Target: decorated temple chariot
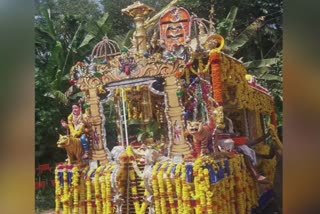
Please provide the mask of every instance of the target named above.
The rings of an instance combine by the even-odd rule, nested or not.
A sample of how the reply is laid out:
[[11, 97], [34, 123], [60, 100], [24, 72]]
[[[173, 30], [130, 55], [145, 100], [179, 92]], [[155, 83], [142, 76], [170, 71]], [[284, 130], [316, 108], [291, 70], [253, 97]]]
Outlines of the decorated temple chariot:
[[[72, 112], [61, 123], [67, 132], [60, 135], [57, 145], [67, 156], [66, 162], [57, 166], [55, 172], [56, 213], [70, 214], [117, 213], [195, 214], [206, 213], [244, 214], [252, 212], [263, 205], [263, 201], [272, 190], [277, 156], [281, 154], [282, 145], [275, 130], [276, 124], [273, 98], [268, 90], [260, 85], [252, 75], [248, 74], [242, 62], [224, 53], [224, 38], [216, 33], [213, 22], [191, 15], [186, 9], [179, 7], [171, 7], [154, 19], [146, 18], [154, 9], [138, 1], [121, 11], [132, 18], [136, 28], [131, 39], [132, 47], [121, 47], [106, 35], [92, 50], [90, 61], [77, 62], [70, 71], [70, 81], [86, 95], [72, 105]], [[151, 20], [159, 22], [151, 32], [147, 28]]]

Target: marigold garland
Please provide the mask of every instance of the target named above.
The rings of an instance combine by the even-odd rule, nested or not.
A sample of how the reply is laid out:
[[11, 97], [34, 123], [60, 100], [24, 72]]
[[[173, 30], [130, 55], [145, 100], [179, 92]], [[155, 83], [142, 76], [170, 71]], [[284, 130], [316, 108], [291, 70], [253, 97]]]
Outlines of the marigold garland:
[[55, 169], [55, 210], [56, 214], [59, 214], [60, 212], [61, 195], [61, 186], [59, 181], [59, 177], [58, 174], [60, 170], [57, 168], [59, 167], [58, 165]]
[[176, 214], [176, 211], [174, 197], [174, 193], [171, 181], [170, 176], [171, 171], [174, 165], [172, 162], [168, 167], [166, 173], [166, 180], [167, 192], [169, 203], [171, 214]]
[[[209, 156], [202, 156], [196, 159], [192, 167], [193, 173], [193, 183], [189, 183], [186, 178], [190, 165], [184, 163], [176, 164], [169, 161], [155, 164], [152, 169], [152, 180], [153, 202], [155, 206], [155, 213], [189, 214], [193, 212], [197, 214], [204, 213], [211, 214], [215, 213], [228, 214], [248, 213], [252, 208], [257, 206], [258, 192], [257, 184], [247, 169], [245, 164], [243, 155], [239, 154], [227, 160], [223, 159], [215, 160]], [[81, 177], [86, 174], [85, 180], [80, 178], [79, 173], [80, 171], [77, 166], [65, 167], [62, 172], [63, 178], [63, 189], [56, 187], [56, 211], [59, 211], [59, 203], [63, 204], [63, 214], [79, 213], [79, 202], [82, 203], [84, 193], [81, 189], [82, 184], [81, 180], [85, 181], [86, 194], [85, 197], [87, 204], [87, 213], [95, 213], [110, 214], [114, 212], [114, 208], [112, 204], [112, 198], [111, 175], [117, 164], [109, 164], [103, 167], [101, 166], [86, 173], [87, 169], [81, 170]], [[149, 193], [145, 189], [143, 201], [140, 205], [138, 198], [137, 184], [131, 181], [136, 181], [136, 176], [132, 166], [129, 170], [129, 176], [131, 184], [131, 194], [137, 202], [135, 208], [136, 214], [144, 214], [148, 206], [146, 199]], [[68, 182], [68, 172], [72, 171], [72, 177], [71, 186]], [[210, 176], [218, 176], [216, 182], [211, 184]], [[58, 170], [57, 168], [55, 178], [57, 184], [59, 183]], [[59, 190], [63, 194], [61, 202], [58, 200]], [[90, 178], [93, 172], [95, 172], [94, 179]], [[95, 202], [96, 210], [92, 209]], [[127, 156], [131, 157], [130, 151]], [[85, 210], [81, 208], [81, 212]]]
[[158, 172], [157, 170], [159, 166], [160, 163], [158, 162], [153, 166], [152, 173], [152, 184], [153, 194], [153, 198], [155, 206], [155, 212], [157, 213], [161, 213], [160, 203], [159, 199], [160, 199], [158, 184], [157, 173]]
[[189, 188], [189, 186], [186, 180], [186, 167], [184, 163], [181, 168], [181, 176], [182, 190], [182, 194], [183, 210], [183, 214], [189, 214], [191, 210], [190, 192], [191, 188]]
[[101, 204], [102, 202], [100, 192], [100, 185], [99, 183], [100, 171], [102, 168], [102, 166], [100, 166], [95, 170], [94, 181], [94, 188], [96, 209], [97, 214], [101, 214], [102, 204]]
[[68, 171], [66, 166], [64, 169], [63, 167], [63, 193], [61, 198], [61, 202], [63, 205], [63, 214], [69, 214], [70, 210], [70, 189], [68, 183]]
[[140, 207], [138, 194], [137, 187], [137, 182], [134, 169], [133, 167], [134, 155], [132, 151], [131, 145], [126, 148], [126, 151], [130, 161], [129, 170], [129, 174], [131, 194], [131, 198], [133, 201], [134, 206], [136, 214], [140, 213]]
[[75, 213], [79, 213], [79, 170], [77, 166], [76, 166], [72, 168], [72, 180], [73, 196], [73, 212]]
[[[265, 112], [271, 114], [273, 110], [273, 102], [271, 96], [268, 95], [256, 90], [249, 86], [245, 77], [247, 73], [246, 69], [243, 65], [229, 57], [223, 54], [220, 54], [220, 61], [221, 61], [220, 65], [221, 81], [223, 85], [230, 86], [223, 88], [223, 93], [226, 99], [224, 102], [234, 105], [239, 109], [243, 109], [243, 108], [260, 112]], [[234, 88], [234, 91], [228, 89], [232, 88], [230, 87]]]
[[160, 204], [161, 212], [162, 214], [166, 214], [167, 213], [166, 204], [166, 200], [165, 193], [166, 195], [165, 189], [165, 185], [163, 177], [164, 171], [168, 165], [168, 162], [164, 162], [166, 163], [162, 164], [158, 172], [157, 179], [158, 177], [158, 183], [160, 199]]
[[104, 202], [105, 206], [104, 211], [106, 214], [111, 214], [113, 210], [112, 209], [112, 205], [111, 201], [112, 197], [111, 182], [111, 174], [113, 170], [115, 167], [115, 165], [111, 166], [110, 165], [104, 170], [106, 171], [105, 178], [105, 192], [104, 190], [105, 198]]
[[179, 214], [182, 213], [183, 208], [182, 197], [181, 181], [180, 176], [182, 164], [180, 163], [181, 164], [177, 164], [176, 167], [174, 177], [175, 185], [177, 200], [177, 206], [178, 210], [177, 208]]
[[106, 175], [103, 174], [108, 171], [108, 167], [111, 165], [108, 165], [104, 168], [102, 176], [100, 178], [101, 185], [100, 186], [101, 190], [100, 188], [101, 195], [102, 209], [102, 213], [105, 214], [106, 214], [107, 210], [106, 212]]
[[220, 53], [218, 52], [212, 52], [211, 54], [210, 52], [209, 60], [211, 63], [211, 70], [213, 90], [213, 97], [220, 105], [223, 103], [222, 90], [221, 74], [220, 69]]
[[85, 213], [86, 205], [85, 201], [86, 199], [86, 191], [84, 175], [86, 174], [88, 170], [88, 166], [86, 167], [81, 171], [80, 188], [80, 199], [81, 213]]
[[88, 214], [92, 214], [92, 201], [91, 184], [91, 178], [90, 178], [92, 173], [94, 172], [94, 169], [91, 169], [87, 174], [87, 176], [85, 180], [86, 190], [86, 196], [87, 212]]

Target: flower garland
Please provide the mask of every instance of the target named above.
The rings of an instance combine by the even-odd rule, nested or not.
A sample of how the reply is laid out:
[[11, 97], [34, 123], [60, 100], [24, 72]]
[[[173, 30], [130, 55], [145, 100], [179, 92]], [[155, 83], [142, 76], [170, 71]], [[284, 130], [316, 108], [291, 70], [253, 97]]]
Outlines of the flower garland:
[[92, 202], [91, 185], [91, 178], [90, 178], [92, 173], [94, 172], [94, 169], [91, 169], [87, 174], [86, 179], [85, 177], [86, 192], [87, 208], [87, 212], [88, 214], [92, 214]]
[[84, 175], [86, 174], [88, 170], [88, 166], [86, 167], [81, 171], [80, 188], [80, 199], [81, 213], [85, 213], [86, 208], [86, 204], [85, 202], [86, 198], [86, 194], [85, 191], [86, 191]]
[[[131, 165], [129, 167], [129, 176], [131, 187], [132, 198], [134, 202], [135, 212], [138, 214], [144, 214], [147, 208], [148, 204], [146, 197], [148, 196], [148, 192], [145, 188], [143, 200], [141, 206], [139, 203], [139, 199], [137, 187], [137, 182], [135, 174], [136, 172], [139, 177], [143, 177], [143, 176], [140, 170], [137, 165], [131, 146], [128, 146], [126, 149], [130, 162]], [[143, 183], [140, 184], [143, 185]]]
[[131, 146], [127, 146], [126, 151], [129, 158], [130, 164], [132, 165], [129, 165], [129, 175], [131, 191], [132, 196], [130, 197], [132, 198], [135, 210], [136, 213], [140, 213], [140, 207], [138, 194], [137, 187], [137, 182], [134, 169], [133, 167], [134, 155], [132, 151], [132, 150]]
[[166, 173], [166, 179], [167, 193], [169, 201], [169, 203], [171, 214], [176, 214], [176, 209], [174, 199], [174, 194], [172, 185], [171, 181], [170, 176], [171, 171], [174, 165], [172, 162], [168, 167]]
[[145, 214], [146, 208], [147, 210], [148, 203], [147, 202], [147, 198], [146, 197], [148, 196], [148, 192], [146, 188], [144, 191], [144, 196], [142, 204], [140, 208], [140, 213], [138, 214]]
[[224, 94], [227, 102], [233, 105], [237, 104], [237, 108], [241, 109], [244, 108], [251, 110], [254, 110], [260, 112], [266, 112], [269, 114], [271, 114], [273, 110], [273, 103], [272, 98], [268, 95], [254, 89], [249, 86], [245, 77], [247, 73], [245, 67], [241, 63], [236, 61], [231, 58], [221, 54], [220, 57], [221, 61], [220, 65], [221, 65], [220, 69], [221, 73], [221, 81], [224, 85], [231, 86], [236, 90], [234, 91], [227, 90], [227, 87], [224, 87]]
[[157, 170], [160, 164], [158, 161], [153, 167], [152, 172], [152, 182], [153, 196], [155, 207], [155, 213], [161, 213], [160, 204], [159, 198], [160, 199], [159, 195], [159, 191], [157, 175]]
[[[157, 163], [152, 167], [152, 179], [153, 201], [155, 205], [155, 213], [160, 213], [185, 214], [193, 212], [197, 214], [204, 213], [210, 214], [217, 213], [225, 214], [248, 213], [253, 207], [257, 206], [257, 200], [258, 196], [257, 185], [247, 169], [244, 160], [243, 155], [239, 154], [227, 160], [223, 159], [215, 160], [209, 156], [203, 156], [196, 159], [193, 165], [193, 185], [189, 183], [189, 176], [186, 180], [188, 166], [182, 163], [176, 165], [168, 161], [164, 162], [163, 164]], [[84, 192], [80, 189], [82, 185], [81, 180], [85, 180], [86, 191], [87, 213], [95, 213], [110, 214], [114, 212], [111, 201], [112, 197], [111, 175], [117, 164], [109, 164], [103, 167], [101, 166], [94, 170], [90, 170], [86, 173], [86, 169], [81, 171], [81, 175], [86, 174], [85, 179], [80, 179], [78, 167], [72, 167], [72, 176], [71, 186], [68, 186], [68, 177], [69, 173], [67, 166], [63, 170], [63, 190], [56, 188], [56, 210], [59, 214], [59, 203], [63, 204], [63, 213], [67, 214], [71, 213], [70, 199], [73, 199], [73, 213], [79, 213], [79, 196], [82, 201]], [[137, 179], [132, 166], [129, 170], [129, 175], [131, 186], [132, 197], [138, 197], [138, 192], [136, 183], [131, 183]], [[145, 188], [143, 203], [135, 206], [135, 213], [142, 214], [146, 212], [148, 205], [147, 197], [148, 193]], [[96, 205], [96, 210], [93, 210], [92, 191], [94, 186], [94, 201]], [[55, 182], [59, 183], [58, 169], [56, 169]], [[59, 191], [63, 193], [61, 202], [58, 199]], [[195, 200], [195, 206], [191, 207], [191, 200]], [[93, 172], [95, 172], [93, 181], [90, 180]], [[174, 184], [170, 179], [174, 177]], [[211, 176], [217, 176], [217, 180]], [[130, 151], [128, 156], [131, 157]]]
[[199, 174], [201, 174], [200, 170], [201, 170], [202, 159], [201, 158], [197, 158], [194, 163], [193, 169], [194, 183], [194, 190], [195, 194], [191, 196], [194, 198], [196, 205], [195, 212], [196, 214], [200, 214], [201, 213], [200, 206], [200, 187], [200, 178]]
[[[245, 191], [247, 199], [247, 211], [248, 213], [251, 209], [253, 207], [257, 206], [257, 195], [256, 195], [254, 190], [257, 190], [257, 186], [256, 188], [257, 183], [256, 182], [252, 176], [247, 169], [246, 171], [245, 169], [244, 177], [246, 185], [245, 186]], [[246, 167], [246, 166], [243, 159], [243, 166]]]
[[186, 180], [186, 167], [184, 163], [181, 168], [181, 177], [180, 177], [182, 185], [182, 194], [183, 210], [183, 214], [190, 214], [191, 208], [190, 193], [190, 189]]
[[213, 214], [212, 203], [213, 192], [211, 191], [210, 190], [209, 172], [209, 171], [207, 168], [203, 170], [204, 176], [204, 185], [205, 183], [204, 191], [206, 195], [206, 210], [207, 214]]
[[204, 169], [201, 166], [198, 171], [199, 180], [200, 182], [199, 191], [200, 207], [201, 213], [206, 213], [207, 210], [206, 205], [206, 192], [207, 188], [206, 185]]
[[167, 213], [166, 206], [166, 200], [165, 193], [166, 195], [165, 188], [165, 184], [163, 179], [163, 175], [164, 171], [168, 165], [168, 162], [166, 162], [162, 164], [158, 172], [157, 179], [158, 177], [158, 184], [159, 190], [160, 202], [161, 214], [165, 214]]
[[[106, 203], [107, 203], [106, 196], [106, 191], [107, 193], [106, 186], [107, 186], [106, 183], [106, 175], [102, 174], [102, 176], [100, 178], [101, 185], [100, 186], [101, 190], [100, 188], [101, 195], [102, 209], [102, 213], [105, 214], [107, 213], [106, 206], [107, 208]], [[104, 172], [108, 172], [108, 167], [109, 169], [110, 165], [106, 165], [103, 171], [104, 174]]]
[[242, 178], [241, 159], [243, 155], [241, 154], [239, 154], [239, 155], [234, 158], [236, 158], [234, 166], [235, 167], [234, 171], [235, 171], [234, 177], [235, 179], [235, 195], [236, 201], [237, 213], [242, 214], [247, 213], [245, 212], [246, 208], [246, 204], [244, 192], [243, 182]]
[[63, 195], [61, 199], [61, 201], [63, 204], [63, 214], [68, 214], [69, 212], [69, 206], [70, 208], [69, 201], [70, 195], [68, 185], [67, 173], [67, 169], [66, 166], [63, 170]]
[[72, 179], [73, 195], [73, 199], [74, 213], [79, 213], [79, 170], [77, 166], [76, 166], [72, 168]]
[[234, 187], [235, 187], [234, 168], [236, 158], [232, 158], [228, 160], [229, 162], [229, 174], [228, 178], [229, 182], [228, 190], [229, 188], [230, 202], [229, 200], [230, 206], [230, 214], [235, 214], [236, 212], [236, 203], [235, 205], [236, 200], [235, 195], [235, 191]]
[[[226, 183], [227, 181], [225, 177], [220, 180], [220, 187], [221, 191], [220, 193], [221, 197], [220, 199], [221, 203], [221, 207], [222, 213], [228, 213], [228, 210], [227, 205], [228, 207], [226, 200], [227, 199], [226, 194], [227, 189], [226, 187]], [[222, 159], [219, 161], [220, 165], [220, 169], [218, 170], [224, 170], [225, 166], [224, 168], [224, 163]]]
[[[231, 182], [230, 177], [226, 172], [226, 170], [224, 170], [224, 179], [223, 179], [225, 191], [225, 197], [226, 209], [226, 213], [231, 213], [231, 191], [232, 191], [230, 186]], [[227, 169], [226, 164], [224, 159], [221, 159], [220, 162], [223, 169]]]
[[[115, 165], [108, 165], [105, 170], [106, 172], [105, 176], [104, 177], [105, 185], [102, 186], [105, 188], [102, 193], [104, 196], [105, 194], [103, 202], [104, 206], [104, 214], [111, 214], [112, 212], [112, 205], [111, 201], [112, 199], [111, 182], [111, 174], [114, 169], [117, 166]], [[103, 180], [102, 182], [104, 183]]]
[[60, 169], [57, 168], [59, 167], [58, 165], [55, 169], [55, 213], [58, 214], [60, 213], [60, 209], [61, 197], [61, 186], [59, 181], [59, 177], [58, 172], [59, 174]]
[[102, 168], [102, 166], [100, 166], [95, 170], [94, 181], [94, 186], [95, 198], [96, 210], [97, 214], [101, 214], [102, 208], [102, 201], [100, 193], [101, 192], [100, 189], [99, 179], [100, 175], [100, 171]]
[[220, 73], [220, 53], [216, 51], [212, 51], [214, 52], [210, 52], [209, 59], [210, 64], [211, 62], [211, 70], [213, 90], [213, 97], [220, 105], [223, 103], [222, 92], [221, 71]]
[[176, 165], [175, 173], [174, 176], [175, 186], [177, 198], [177, 207], [178, 213], [182, 213], [181, 212], [183, 209], [182, 196], [181, 181], [180, 176], [182, 164], [180, 163]]

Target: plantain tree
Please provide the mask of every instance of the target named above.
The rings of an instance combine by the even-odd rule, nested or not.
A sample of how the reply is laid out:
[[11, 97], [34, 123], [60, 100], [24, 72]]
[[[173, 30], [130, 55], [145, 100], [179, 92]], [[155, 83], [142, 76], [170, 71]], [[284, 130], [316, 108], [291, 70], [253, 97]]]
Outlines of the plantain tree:
[[[59, 10], [59, 5], [51, 4], [45, 3], [36, 6], [37, 10], [35, 17], [35, 92], [36, 96], [35, 101], [36, 149], [35, 147], [36, 157], [36, 162], [39, 163], [50, 161], [60, 161], [64, 160], [56, 154], [64, 154], [61, 152], [56, 152], [56, 147], [55, 143], [58, 137], [58, 133], [64, 132], [60, 128], [60, 119], [70, 113], [69, 103], [83, 95], [75, 88], [69, 84], [69, 72], [71, 67], [77, 62], [87, 58], [93, 47], [105, 34], [108, 30], [108, 14], [100, 12], [99, 20], [92, 16], [92, 19], [85, 19], [72, 13]], [[68, 97], [65, 94], [66, 90], [74, 88], [72, 96]], [[98, 7], [95, 11], [99, 12]]]

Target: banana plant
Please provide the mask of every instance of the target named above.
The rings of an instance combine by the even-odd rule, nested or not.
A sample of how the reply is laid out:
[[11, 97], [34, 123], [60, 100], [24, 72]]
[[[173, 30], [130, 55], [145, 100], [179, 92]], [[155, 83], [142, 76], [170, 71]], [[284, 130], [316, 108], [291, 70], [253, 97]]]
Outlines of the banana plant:
[[[84, 27], [84, 23], [80, 22], [76, 27], [75, 32], [71, 36], [71, 40], [67, 40], [63, 34], [57, 32], [53, 21], [50, 14], [50, 9], [46, 8], [41, 10], [41, 13], [45, 24], [35, 26], [36, 36], [36, 64], [42, 72], [46, 72], [50, 78], [49, 79], [50, 90], [43, 94], [43, 96], [55, 99], [59, 102], [64, 104], [68, 104], [68, 98], [64, 92], [67, 89], [64, 87], [66, 82], [69, 78], [69, 71], [72, 65], [74, 65], [76, 61], [85, 58], [88, 53], [89, 48], [88, 48], [97, 37], [102, 37], [104, 33], [102, 29], [108, 19], [108, 13], [104, 14], [100, 19], [95, 22], [95, 26], [88, 31]], [[68, 19], [64, 17], [62, 24], [67, 24]], [[44, 44], [46, 44], [44, 48]]]
[[[265, 87], [269, 88], [271, 93], [275, 99], [275, 103], [280, 110], [277, 112], [281, 115], [283, 98], [282, 97], [282, 53], [280, 52], [273, 58], [264, 58], [256, 60], [244, 62], [244, 64], [250, 74], [256, 75], [258, 81]], [[263, 16], [258, 18], [244, 29], [241, 33], [235, 36], [233, 30], [234, 23], [237, 15], [238, 9], [237, 7], [232, 7], [226, 18], [219, 23], [217, 27], [217, 33], [221, 34], [225, 39], [225, 47], [223, 51], [232, 56], [234, 55], [242, 48], [251, 40], [257, 36], [257, 32], [264, 26], [265, 20]]]

